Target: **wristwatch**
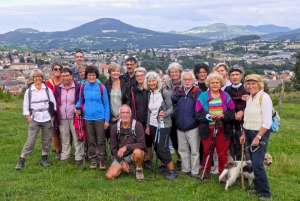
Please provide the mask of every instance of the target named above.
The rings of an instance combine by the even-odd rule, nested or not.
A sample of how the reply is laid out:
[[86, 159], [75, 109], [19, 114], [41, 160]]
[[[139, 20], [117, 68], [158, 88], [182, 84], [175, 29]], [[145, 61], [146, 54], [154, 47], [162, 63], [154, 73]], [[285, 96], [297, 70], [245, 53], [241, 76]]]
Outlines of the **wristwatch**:
[[258, 135], [257, 136], [260, 140], [262, 137]]

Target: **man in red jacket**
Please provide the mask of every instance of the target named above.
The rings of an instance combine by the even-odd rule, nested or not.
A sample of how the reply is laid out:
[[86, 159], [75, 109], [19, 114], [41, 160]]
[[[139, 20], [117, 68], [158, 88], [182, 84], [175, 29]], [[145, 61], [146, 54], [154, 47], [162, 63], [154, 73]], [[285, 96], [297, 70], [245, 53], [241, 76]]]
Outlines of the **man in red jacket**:
[[145, 135], [143, 127], [141, 123], [137, 121], [132, 119], [132, 116], [130, 107], [126, 105], [122, 105], [119, 110], [119, 115], [120, 119], [117, 124], [114, 125], [111, 130], [111, 139], [110, 143], [111, 149], [115, 158], [108, 171], [106, 174], [106, 179], [113, 179], [120, 175], [122, 170], [128, 173], [133, 170], [130, 164], [135, 163], [136, 167], [136, 177], [137, 181], [143, 181], [144, 177], [142, 165], [144, 159], [145, 143]]

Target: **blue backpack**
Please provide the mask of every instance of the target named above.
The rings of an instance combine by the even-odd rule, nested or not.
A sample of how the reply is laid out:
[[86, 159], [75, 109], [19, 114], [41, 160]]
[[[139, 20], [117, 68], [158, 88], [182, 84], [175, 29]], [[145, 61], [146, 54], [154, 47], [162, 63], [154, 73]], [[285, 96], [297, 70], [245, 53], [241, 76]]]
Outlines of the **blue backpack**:
[[[273, 108], [272, 109], [272, 122], [271, 129], [270, 127], [271, 132], [278, 132], [280, 125], [280, 117], [278, 112]], [[265, 93], [264, 91], [259, 98], [259, 101], [260, 105], [262, 104], [262, 100], [263, 96]]]

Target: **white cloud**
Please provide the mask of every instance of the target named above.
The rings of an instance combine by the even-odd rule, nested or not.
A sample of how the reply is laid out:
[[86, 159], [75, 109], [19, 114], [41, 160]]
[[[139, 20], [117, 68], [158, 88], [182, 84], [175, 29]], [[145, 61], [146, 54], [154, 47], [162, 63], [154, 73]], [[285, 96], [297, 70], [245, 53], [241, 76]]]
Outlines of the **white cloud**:
[[37, 0], [29, 0], [25, 1], [17, 0], [2, 0], [0, 7], [0, 33], [4, 33], [19, 28], [28, 27], [44, 31], [64, 31], [94, 20], [101, 18], [115, 18], [134, 26], [160, 31], [171, 31], [169, 30], [183, 31], [198, 26], [203, 26], [215, 23], [225, 23], [231, 25], [251, 25], [272, 24], [296, 28], [300, 28], [298, 10], [300, 2], [292, 0], [281, 1], [277, 0], [255, 0], [249, 1], [227, 0], [217, 0], [213, 1], [203, 0], [139, 0], [89, 0], [88, 2], [83, 0], [72, 1], [62, 0], [43, 1]]

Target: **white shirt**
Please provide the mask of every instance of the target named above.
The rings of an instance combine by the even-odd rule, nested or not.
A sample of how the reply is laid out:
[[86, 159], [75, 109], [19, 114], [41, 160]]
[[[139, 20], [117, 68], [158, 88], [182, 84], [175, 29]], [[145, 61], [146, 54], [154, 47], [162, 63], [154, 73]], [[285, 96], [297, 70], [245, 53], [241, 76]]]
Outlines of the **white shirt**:
[[[31, 90], [31, 109], [33, 110], [44, 109], [48, 109], [49, 105], [48, 100], [46, 89], [47, 85], [43, 84], [40, 90], [37, 90], [34, 84], [32, 84], [30, 88], [26, 90], [24, 97], [23, 104], [23, 116], [30, 115], [29, 106], [29, 99], [28, 94], [29, 96], [29, 90]], [[32, 119], [38, 122], [46, 122], [52, 120], [48, 111], [36, 111], [31, 114]], [[56, 103], [52, 90], [48, 88], [49, 95], [50, 101], [54, 102], [54, 108], [56, 111]]]

